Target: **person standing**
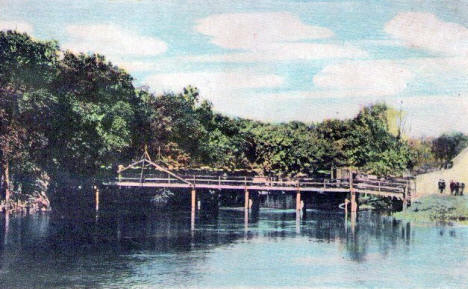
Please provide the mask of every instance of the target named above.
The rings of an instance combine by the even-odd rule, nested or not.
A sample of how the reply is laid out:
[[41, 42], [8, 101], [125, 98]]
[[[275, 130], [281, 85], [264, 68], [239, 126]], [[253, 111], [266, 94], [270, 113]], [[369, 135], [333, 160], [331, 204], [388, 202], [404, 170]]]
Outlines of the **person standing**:
[[455, 183], [452, 179], [450, 182], [450, 193], [452, 196], [455, 188]]
[[462, 181], [461, 185], [460, 196], [463, 196], [465, 185]]
[[439, 179], [438, 186], [440, 194], [443, 194], [444, 190], [445, 190], [446, 186], [445, 180], [441, 179]]

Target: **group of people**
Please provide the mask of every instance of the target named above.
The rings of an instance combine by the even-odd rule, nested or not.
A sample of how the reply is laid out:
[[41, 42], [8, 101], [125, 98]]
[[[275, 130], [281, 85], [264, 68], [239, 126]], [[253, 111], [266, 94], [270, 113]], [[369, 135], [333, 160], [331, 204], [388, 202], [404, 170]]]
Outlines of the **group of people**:
[[[452, 180], [451, 179], [449, 186], [451, 196], [452, 195], [458, 195], [463, 196], [465, 185], [463, 182], [456, 182]], [[443, 193], [444, 193], [446, 186], [445, 180], [441, 179], [440, 179], [438, 183], [439, 192], [442, 194]]]

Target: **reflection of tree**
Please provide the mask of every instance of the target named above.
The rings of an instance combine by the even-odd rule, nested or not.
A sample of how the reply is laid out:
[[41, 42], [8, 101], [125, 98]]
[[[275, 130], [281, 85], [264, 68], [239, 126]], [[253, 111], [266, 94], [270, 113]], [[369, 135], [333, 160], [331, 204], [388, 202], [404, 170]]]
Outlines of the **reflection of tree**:
[[400, 243], [403, 242], [408, 245], [410, 241], [410, 236], [411, 232], [410, 223], [402, 224], [402, 222], [389, 217], [383, 216], [376, 213], [367, 212], [363, 212], [359, 215], [359, 219], [353, 234], [352, 230], [349, 230], [346, 239], [346, 248], [351, 259], [359, 262], [364, 261], [366, 256], [369, 243], [376, 242], [378, 247], [379, 253], [385, 256]]
[[[109, 212], [101, 212], [97, 222], [95, 218], [83, 217], [62, 218], [62, 216], [26, 216], [20, 221], [10, 222], [9, 242], [0, 248], [2, 270], [7, 272], [0, 284], [1, 288], [12, 288], [19, 278], [24, 281], [24, 288], [32, 288], [39, 285], [54, 282], [68, 284], [72, 279], [74, 287], [99, 288], [95, 281], [118, 283], [141, 268], [149, 265], [156, 260], [151, 257], [139, 258], [139, 254], [158, 256], [162, 253], [174, 254], [174, 260], [190, 267], [197, 267], [200, 262], [204, 262], [206, 249], [234, 242], [244, 236], [240, 229], [241, 219], [232, 224], [232, 228], [221, 232], [216, 228], [220, 226], [227, 227], [226, 222], [219, 224], [218, 218], [204, 219], [197, 219], [197, 226], [203, 226], [204, 230], [190, 234], [190, 215], [183, 212], [171, 214], [136, 214]], [[188, 278], [186, 274], [191, 274], [192, 270], [186, 270], [184, 276], [178, 275], [177, 270], [171, 273], [171, 280], [177, 281], [177, 278]], [[3, 241], [6, 237], [4, 231], [5, 226], [1, 225], [0, 237]]]
[[403, 224], [399, 221], [394, 220], [393, 218], [380, 215], [378, 213], [366, 212], [360, 212], [354, 230], [351, 227], [351, 222], [345, 222], [344, 216], [338, 212], [316, 211], [308, 211], [307, 221], [303, 221], [303, 226], [301, 230], [301, 234], [322, 242], [333, 242], [340, 241], [344, 243], [348, 255], [351, 260], [359, 262], [365, 261], [365, 258], [368, 253], [368, 248], [371, 243], [376, 243], [379, 253], [385, 256], [402, 241], [409, 245], [411, 230], [409, 223]]
[[360, 262], [364, 261], [364, 259], [367, 253], [368, 243], [368, 235], [364, 234], [360, 234], [359, 229], [360, 228], [356, 228], [354, 232], [350, 232], [350, 234], [347, 234], [346, 239], [346, 247], [349, 257], [354, 261]]
[[[197, 272], [207, 259], [207, 252], [216, 247], [228, 245], [245, 239], [243, 212], [234, 210], [220, 210], [218, 217], [205, 218], [197, 214], [195, 231], [190, 231], [190, 212], [167, 212], [163, 214], [147, 213], [108, 212], [102, 211], [97, 221], [94, 217], [72, 218], [62, 218], [62, 216], [28, 216], [10, 223], [8, 242], [3, 247], [1, 262], [3, 271], [8, 265], [8, 272], [0, 282], [0, 286], [12, 284], [19, 278], [24, 279], [24, 287], [31, 287], [52, 282], [60, 282], [85, 287], [100, 288], [93, 282], [97, 279], [114, 284], [125, 281], [129, 275], [140, 274], [140, 270], [154, 270], [154, 266], [170, 266], [165, 269], [161, 267], [169, 275], [167, 279], [182, 284], [185, 279], [198, 280]], [[392, 248], [408, 242], [411, 234], [409, 225], [394, 221], [390, 218], [367, 212], [360, 212], [357, 224], [353, 232], [340, 213], [321, 211], [309, 211], [307, 220], [301, 220], [301, 233], [296, 233], [296, 224], [295, 213], [263, 210], [256, 216], [250, 216], [247, 238], [268, 238], [279, 240], [286, 238], [307, 237], [316, 242], [334, 242], [343, 243], [348, 259], [362, 263], [375, 243], [382, 256], [388, 254]], [[183, 266], [184, 274], [177, 274]], [[4, 239], [6, 235], [2, 232], [0, 238]]]

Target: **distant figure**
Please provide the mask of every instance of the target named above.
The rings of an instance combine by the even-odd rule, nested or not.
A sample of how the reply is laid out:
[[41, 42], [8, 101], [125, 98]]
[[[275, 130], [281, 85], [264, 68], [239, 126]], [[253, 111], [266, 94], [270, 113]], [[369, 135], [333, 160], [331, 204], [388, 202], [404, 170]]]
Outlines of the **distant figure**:
[[463, 196], [465, 185], [463, 182], [461, 183], [460, 196]]
[[455, 188], [455, 183], [452, 179], [450, 182], [450, 194], [453, 195]]
[[446, 187], [446, 185], [445, 180], [441, 179], [440, 179], [438, 183], [439, 192], [442, 194], [444, 191]]
[[460, 184], [461, 183], [457, 182], [455, 184], [455, 190], [454, 194], [455, 196], [459, 195]]

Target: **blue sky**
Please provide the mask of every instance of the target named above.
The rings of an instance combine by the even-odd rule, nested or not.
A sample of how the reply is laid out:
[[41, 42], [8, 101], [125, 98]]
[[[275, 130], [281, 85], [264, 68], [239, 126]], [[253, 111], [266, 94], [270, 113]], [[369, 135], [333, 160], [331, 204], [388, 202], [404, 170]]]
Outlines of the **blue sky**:
[[216, 110], [230, 115], [275, 122], [294, 120], [309, 122], [332, 118], [345, 118], [354, 116], [362, 106], [381, 101], [406, 111], [405, 130], [412, 136], [433, 136], [445, 131], [458, 130], [468, 133], [467, 116], [468, 106], [468, 5], [462, 0], [413, 0], [287, 1], [161, 0], [157, 1], [141, 0], [72, 1], [58, 0], [0, 0], [0, 29], [16, 29], [28, 32], [37, 39], [57, 39], [63, 48], [81, 52], [100, 52], [114, 63], [128, 70], [135, 78], [136, 85], [147, 85], [156, 93], [167, 91], [178, 91], [184, 86], [191, 84], [198, 87], [203, 98], [209, 99]]

